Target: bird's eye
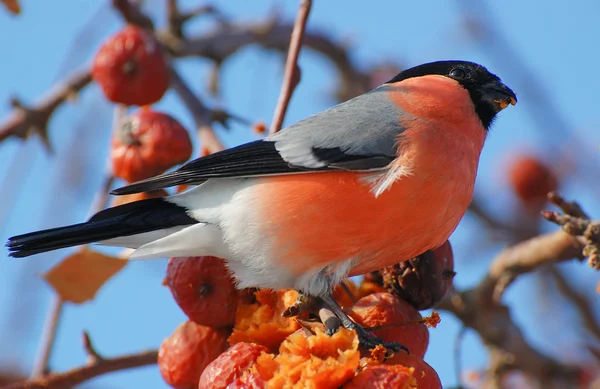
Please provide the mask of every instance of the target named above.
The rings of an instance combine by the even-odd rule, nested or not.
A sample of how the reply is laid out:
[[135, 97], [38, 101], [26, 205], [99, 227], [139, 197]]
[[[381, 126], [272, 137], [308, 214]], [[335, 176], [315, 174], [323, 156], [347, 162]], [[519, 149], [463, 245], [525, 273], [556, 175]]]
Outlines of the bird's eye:
[[467, 76], [465, 71], [459, 68], [455, 68], [450, 71], [449, 76], [455, 79], [463, 79]]

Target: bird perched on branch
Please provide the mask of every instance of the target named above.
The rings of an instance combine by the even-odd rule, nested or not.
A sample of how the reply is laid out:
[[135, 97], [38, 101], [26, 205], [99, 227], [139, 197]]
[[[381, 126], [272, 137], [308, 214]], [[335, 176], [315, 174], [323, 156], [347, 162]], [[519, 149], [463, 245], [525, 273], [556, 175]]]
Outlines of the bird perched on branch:
[[[134, 202], [101, 211], [84, 223], [11, 237], [7, 245], [12, 257], [22, 257], [76, 245], [92, 243], [133, 248], [132, 259], [212, 255], [225, 259], [240, 288], [294, 288], [306, 295], [320, 298], [340, 319], [343, 326], [356, 330], [363, 345], [370, 347], [383, 342], [350, 319], [332, 298], [332, 289], [345, 277], [375, 271], [441, 246], [454, 231], [471, 201], [481, 152], [490, 127], [497, 113], [516, 101], [516, 94], [483, 66], [467, 61], [438, 61], [407, 69], [376, 89], [300, 121], [269, 137], [215, 153], [189, 162], [176, 170], [114, 190], [111, 194], [120, 195], [149, 191], [185, 184], [198, 186], [177, 195]], [[397, 349], [402, 346], [385, 344]]]

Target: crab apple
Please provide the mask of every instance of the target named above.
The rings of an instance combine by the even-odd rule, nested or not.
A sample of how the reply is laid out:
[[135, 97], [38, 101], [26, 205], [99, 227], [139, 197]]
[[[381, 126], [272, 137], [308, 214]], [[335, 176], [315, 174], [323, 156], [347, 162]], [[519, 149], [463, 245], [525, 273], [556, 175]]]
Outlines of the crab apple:
[[[357, 322], [367, 328], [385, 326], [385, 328], [372, 331], [377, 336], [388, 342], [397, 342], [407, 347], [411, 353], [423, 357], [427, 349], [429, 341], [429, 333], [427, 327], [422, 322], [422, 317], [418, 311], [410, 304], [389, 293], [374, 293], [360, 299], [353, 307], [349, 315]], [[394, 363], [396, 356], [389, 359], [390, 363]], [[397, 355], [405, 353], [401, 350]]]
[[342, 389], [387, 389], [391, 388], [398, 389], [412, 389], [417, 388], [414, 376], [414, 370], [400, 365], [379, 365], [368, 367], [359, 373], [343, 386]]
[[536, 157], [528, 155], [521, 155], [514, 157], [509, 168], [509, 178], [512, 188], [519, 198], [526, 203], [534, 202], [545, 201], [548, 193], [557, 189], [558, 185], [558, 181], [554, 172], [545, 164]]
[[227, 327], [233, 325], [235, 317], [239, 296], [229, 272], [223, 260], [215, 257], [207, 256], [203, 257], [188, 257], [172, 258], [168, 261], [166, 282], [176, 302], [189, 319], [199, 324], [214, 327]]
[[452, 288], [454, 275], [454, 261], [451, 243], [447, 241], [437, 249], [428, 251], [419, 256], [388, 267], [382, 270], [384, 277], [384, 283], [389, 292], [409, 303], [419, 310], [423, 310], [431, 308], [438, 304]]
[[181, 126], [177, 120], [167, 114], [144, 108], [139, 110], [135, 113], [124, 118], [113, 134], [112, 141], [111, 156], [114, 175], [128, 182], [134, 182], [157, 175], [176, 165], [187, 161], [192, 155], [192, 143], [188, 132]]
[[203, 326], [187, 320], [179, 326], [169, 337], [164, 340], [159, 349], [158, 356], [158, 366], [163, 379], [170, 385], [178, 389], [196, 388], [200, 377], [205, 367], [227, 349], [227, 340], [228, 332], [224, 330]]
[[205, 368], [200, 377], [198, 385], [198, 389], [222, 389], [239, 380], [243, 381], [251, 381], [251, 378], [244, 378], [243, 375], [253, 365], [262, 353], [268, 353], [268, 349], [264, 346], [252, 343], [240, 342], [232, 346], [220, 355]]
[[423, 360], [423, 358], [416, 355], [404, 353], [397, 353], [393, 359], [395, 364], [410, 368], [414, 368], [414, 375], [417, 385], [416, 387], [420, 389], [442, 389], [442, 385], [439, 377], [436, 371], [428, 363]]
[[104, 94], [108, 100], [126, 105], [146, 105], [154, 103], [161, 99], [169, 86], [169, 69], [163, 52], [152, 34], [138, 27], [130, 25], [106, 40], [94, 58], [92, 69], [92, 77], [100, 86]]
[[266, 388], [267, 384], [265, 380], [258, 374], [256, 374], [245, 372], [241, 377], [237, 379], [226, 387], [226, 389], [262, 389]]

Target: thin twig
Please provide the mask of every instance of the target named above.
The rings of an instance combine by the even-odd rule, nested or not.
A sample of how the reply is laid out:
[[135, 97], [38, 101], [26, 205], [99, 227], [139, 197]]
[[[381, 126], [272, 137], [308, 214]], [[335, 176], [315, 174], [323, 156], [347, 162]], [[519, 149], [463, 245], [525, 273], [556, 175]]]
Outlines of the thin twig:
[[55, 294], [45, 320], [43, 331], [33, 369], [30, 375], [30, 379], [34, 379], [43, 376], [46, 372], [47, 365], [53, 348], [58, 326], [61, 316], [64, 300], [57, 294]]
[[87, 331], [83, 331], [82, 336], [82, 340], [83, 346], [85, 351], [88, 356], [88, 364], [98, 363], [100, 361], [105, 359], [97, 352], [95, 348]]
[[281, 129], [290, 100], [294, 90], [300, 80], [300, 71], [297, 62], [302, 43], [303, 38], [306, 25], [312, 4], [312, 0], [301, 0], [294, 27], [292, 34], [287, 58], [285, 68], [284, 78], [281, 90], [270, 128], [270, 135]]

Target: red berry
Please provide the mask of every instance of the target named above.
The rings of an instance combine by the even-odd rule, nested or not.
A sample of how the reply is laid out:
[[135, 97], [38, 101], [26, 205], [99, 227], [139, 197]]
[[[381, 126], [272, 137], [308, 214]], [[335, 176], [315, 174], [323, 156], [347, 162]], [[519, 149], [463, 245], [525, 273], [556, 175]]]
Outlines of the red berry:
[[419, 310], [429, 309], [438, 304], [452, 288], [454, 276], [454, 262], [452, 248], [448, 240], [437, 249], [428, 251], [419, 256], [388, 267], [382, 270], [384, 284], [389, 291], [412, 305]]
[[158, 43], [150, 33], [136, 26], [128, 26], [107, 40], [102, 46], [94, 59], [92, 70], [92, 77], [101, 87], [108, 100], [126, 105], [147, 105], [159, 101], [169, 87], [169, 70], [163, 53]]
[[417, 382], [417, 388], [422, 389], [442, 389], [442, 384], [436, 371], [420, 357], [415, 355], [402, 352], [394, 355], [394, 363], [409, 368], [414, 368], [414, 376]]
[[[232, 346], [206, 367], [199, 380], [198, 389], [222, 389], [235, 382], [244, 375], [244, 372], [248, 370], [256, 361], [263, 352], [268, 353], [268, 349], [261, 345], [250, 343], [240, 342]], [[258, 382], [258, 376], [254, 379]], [[251, 381], [250, 377], [245, 379]]]
[[[353, 307], [350, 316], [360, 324], [366, 327], [390, 326], [391, 327], [373, 331], [375, 335], [388, 342], [398, 342], [408, 348], [412, 354], [423, 357], [427, 349], [429, 340], [429, 333], [427, 328], [424, 323], [418, 322], [423, 319], [419, 312], [410, 304], [389, 293], [374, 293], [360, 299]], [[396, 357], [389, 359], [390, 363], [394, 363]], [[400, 352], [395, 355], [403, 354], [405, 352]]]
[[192, 144], [188, 132], [173, 118], [166, 114], [146, 109], [142, 109], [135, 113], [125, 118], [121, 126], [116, 129], [113, 135], [111, 154], [114, 175], [128, 182], [134, 182], [157, 175], [178, 164], [185, 162], [192, 156]]
[[520, 199], [526, 202], [537, 201], [545, 201], [547, 196], [548, 192], [556, 190], [558, 186], [558, 181], [553, 171], [542, 162], [532, 156], [522, 155], [516, 157], [512, 162], [509, 168], [509, 174], [510, 182], [514, 191]]
[[206, 256], [207, 257], [193, 257], [171, 258], [168, 264], [166, 282], [175, 300], [185, 314], [193, 321], [199, 324], [214, 327], [225, 327], [233, 325], [238, 301], [238, 292], [234, 285], [230, 274], [223, 260], [219, 258]]
[[221, 330], [199, 325], [190, 321], [185, 321], [169, 337], [164, 340], [159, 349], [158, 356], [158, 364], [162, 377], [169, 385], [179, 389], [196, 388], [200, 377], [206, 366], [227, 349], [227, 343], [228, 331]]

